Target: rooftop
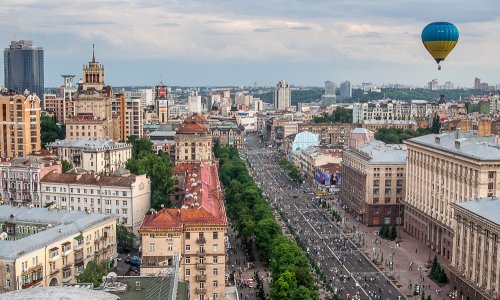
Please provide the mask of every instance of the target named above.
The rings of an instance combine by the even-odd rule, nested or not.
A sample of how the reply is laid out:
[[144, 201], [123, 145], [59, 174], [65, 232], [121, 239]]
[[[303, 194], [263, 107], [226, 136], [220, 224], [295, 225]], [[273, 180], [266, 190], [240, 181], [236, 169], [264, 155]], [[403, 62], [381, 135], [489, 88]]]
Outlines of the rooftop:
[[407, 155], [405, 150], [405, 146], [401, 144], [385, 144], [383, 141], [373, 140], [355, 149], [349, 149], [348, 152], [360, 152], [369, 157], [369, 161], [372, 163], [376, 163], [383, 164], [390, 163], [405, 164]]
[[132, 145], [127, 143], [121, 143], [105, 140], [89, 140], [79, 139], [75, 140], [66, 139], [62, 140], [57, 140], [51, 143], [47, 144], [47, 148], [56, 148], [60, 147], [65, 148], [80, 148], [84, 150], [106, 150], [116, 148], [132, 148]]
[[18, 290], [6, 293], [0, 294], [0, 299], [17, 300], [25, 300], [29, 299], [46, 300], [60, 299], [69, 300], [85, 300], [89, 299], [96, 300], [113, 300], [120, 299], [118, 296], [105, 292], [82, 287], [70, 286], [51, 286], [49, 287], [40, 287]]
[[9, 159], [4, 159], [0, 160], [1, 164], [0, 165], [7, 165], [10, 167], [17, 167], [24, 168], [42, 166], [46, 166], [53, 165], [57, 163], [61, 163], [55, 159], [51, 157], [46, 156], [44, 157], [17, 157]]
[[500, 196], [480, 198], [470, 201], [459, 203], [455, 203], [454, 205], [462, 208], [478, 216], [494, 223], [498, 226], [500, 226], [500, 216], [499, 212], [500, 204]]
[[16, 240], [0, 240], [0, 258], [5, 259], [15, 259], [25, 254], [78, 233], [95, 226], [103, 222], [116, 219], [114, 216], [93, 213], [91, 214], [81, 211], [60, 210], [58, 209], [50, 210], [46, 208], [35, 208], [0, 205], [0, 222], [10, 222], [41, 225], [46, 225], [47, 229], [38, 233]]
[[489, 136], [483, 137], [471, 134], [472, 133], [454, 132], [449, 133], [433, 134], [412, 138], [404, 142], [410, 144], [416, 144], [456, 154], [481, 161], [500, 160], [500, 140], [495, 136]]
[[[118, 176], [114, 175], [110, 176], [91, 174], [64, 173], [57, 173], [51, 172], [45, 176], [41, 179], [41, 183], [63, 183], [67, 184], [90, 185], [108, 186], [123, 187], [130, 187], [136, 180], [137, 175], [122, 176]], [[116, 170], [120, 173], [127, 174], [129, 173]]]

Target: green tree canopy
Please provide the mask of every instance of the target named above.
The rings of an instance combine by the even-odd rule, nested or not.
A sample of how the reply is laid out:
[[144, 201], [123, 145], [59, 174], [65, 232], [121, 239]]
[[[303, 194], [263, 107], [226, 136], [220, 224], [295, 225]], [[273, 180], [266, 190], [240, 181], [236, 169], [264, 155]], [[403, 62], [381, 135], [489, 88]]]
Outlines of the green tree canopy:
[[149, 140], [143, 138], [139, 138], [135, 136], [129, 136], [126, 142], [132, 144], [132, 157], [138, 157], [141, 152], [144, 151], [151, 153], [152, 151], [152, 142]]
[[134, 243], [135, 235], [131, 230], [124, 226], [119, 224], [117, 224], [116, 229], [116, 238], [118, 246], [118, 248], [122, 249], [127, 248], [134, 248]]
[[401, 144], [403, 140], [424, 135], [430, 134], [432, 129], [428, 128], [419, 128], [415, 131], [411, 130], [405, 130], [397, 128], [379, 128], [375, 134], [375, 139], [380, 140], [387, 144]]
[[102, 282], [102, 277], [107, 275], [108, 271], [108, 265], [106, 261], [99, 261], [93, 260], [88, 263], [83, 272], [78, 275], [77, 280], [80, 283], [92, 283], [94, 288], [99, 287]]
[[322, 116], [316, 117], [313, 118], [313, 122], [316, 123], [352, 123], [353, 119], [353, 113], [352, 109], [350, 109], [343, 107], [337, 107], [331, 114], [323, 113]]
[[61, 140], [65, 138], [65, 125], [61, 126], [57, 124], [55, 118], [47, 115], [42, 115], [40, 118], [41, 143], [41, 147], [45, 148], [46, 144], [53, 142], [57, 139]]
[[71, 163], [66, 160], [63, 160], [62, 163], [62, 173], [66, 173], [70, 170], [71, 170], [73, 166], [72, 165]]

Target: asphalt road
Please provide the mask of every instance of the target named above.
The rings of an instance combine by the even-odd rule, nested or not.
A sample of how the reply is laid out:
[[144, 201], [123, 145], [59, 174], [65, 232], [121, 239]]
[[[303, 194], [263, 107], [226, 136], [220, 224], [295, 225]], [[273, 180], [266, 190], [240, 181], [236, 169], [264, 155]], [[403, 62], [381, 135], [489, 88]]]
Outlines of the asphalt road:
[[246, 148], [240, 152], [243, 159], [247, 158], [251, 166], [250, 170], [255, 180], [274, 207], [281, 211], [294, 231], [299, 234], [301, 240], [307, 247], [307, 251], [329, 280], [332, 287], [345, 299], [377, 299], [388, 300], [405, 298], [372, 264], [362, 253], [344, 234], [338, 227], [343, 225], [334, 223], [324, 210], [312, 201], [314, 197], [292, 182], [275, 160], [274, 153], [272, 149], [260, 144], [258, 136], [248, 136]]

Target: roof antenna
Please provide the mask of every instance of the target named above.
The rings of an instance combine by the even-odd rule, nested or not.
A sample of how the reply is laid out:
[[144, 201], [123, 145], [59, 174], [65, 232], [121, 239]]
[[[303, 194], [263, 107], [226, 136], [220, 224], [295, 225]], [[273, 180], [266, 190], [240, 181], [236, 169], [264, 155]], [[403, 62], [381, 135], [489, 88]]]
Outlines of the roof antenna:
[[94, 44], [93, 45], [93, 55], [92, 62], [95, 62], [95, 57]]

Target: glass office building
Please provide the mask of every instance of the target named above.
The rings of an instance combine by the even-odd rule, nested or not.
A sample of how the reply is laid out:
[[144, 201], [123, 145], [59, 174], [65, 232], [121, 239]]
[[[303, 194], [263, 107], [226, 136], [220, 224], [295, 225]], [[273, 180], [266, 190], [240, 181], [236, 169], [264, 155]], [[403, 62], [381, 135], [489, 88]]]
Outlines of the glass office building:
[[9, 48], [5, 48], [4, 53], [4, 69], [5, 87], [23, 93], [27, 90], [35, 94], [41, 99], [43, 99], [44, 87], [44, 63], [43, 48], [33, 46], [33, 42], [29, 40], [22, 40], [18, 41], [11, 41]]

